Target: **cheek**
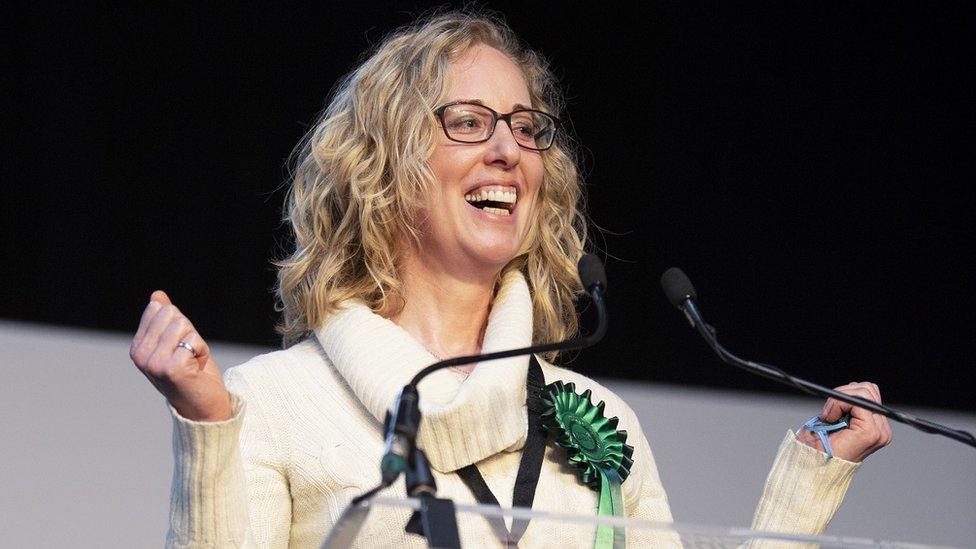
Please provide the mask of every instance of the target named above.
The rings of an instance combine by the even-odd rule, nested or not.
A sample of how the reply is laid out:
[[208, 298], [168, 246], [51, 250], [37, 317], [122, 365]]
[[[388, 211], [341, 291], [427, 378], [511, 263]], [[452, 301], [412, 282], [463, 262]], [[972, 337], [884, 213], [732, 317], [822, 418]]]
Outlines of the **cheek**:
[[449, 179], [451, 176], [452, 167], [456, 164], [452, 157], [451, 150], [442, 144], [438, 144], [428, 159], [427, 163], [432, 175], [434, 176], [436, 182], [440, 182]]
[[435, 152], [428, 161], [428, 165], [436, 183], [438, 184], [445, 180], [449, 180], [451, 176], [450, 171], [452, 164], [445, 156], [445, 154]]
[[428, 165], [437, 183], [448, 184], [457, 182], [479, 162], [478, 152], [471, 147], [458, 147], [451, 143], [443, 144], [438, 145], [428, 160]]

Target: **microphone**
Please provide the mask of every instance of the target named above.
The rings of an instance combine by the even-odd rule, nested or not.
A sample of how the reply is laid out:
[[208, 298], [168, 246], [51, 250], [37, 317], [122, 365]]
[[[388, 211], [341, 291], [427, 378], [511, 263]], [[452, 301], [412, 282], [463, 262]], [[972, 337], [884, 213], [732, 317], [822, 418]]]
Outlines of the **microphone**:
[[697, 293], [688, 277], [679, 269], [675, 267], [671, 267], [662, 274], [661, 281], [662, 287], [668, 299], [675, 307], [682, 308], [683, 302], [690, 299], [697, 300]]
[[409, 460], [413, 454], [421, 417], [419, 406], [419, 393], [415, 384], [408, 384], [402, 388], [396, 399], [392, 414], [388, 411], [384, 426], [386, 432], [384, 453], [380, 465], [382, 482], [383, 486], [389, 486], [407, 469]]
[[601, 292], [605, 291], [607, 284], [605, 271], [602, 264], [596, 256], [592, 254], [584, 254], [578, 262], [578, 275], [585, 290], [588, 294], [592, 295], [597, 288]]
[[688, 277], [679, 268], [671, 267], [662, 274], [661, 281], [662, 288], [671, 304], [684, 312], [692, 327], [696, 327], [696, 322], [701, 320], [695, 305], [697, 298], [697, 293]]
[[703, 320], [697, 305], [697, 293], [687, 276], [680, 269], [673, 267], [665, 271], [661, 278], [662, 288], [670, 303], [683, 312], [691, 324], [702, 336], [705, 341], [724, 362], [757, 375], [789, 385], [803, 392], [816, 396], [831, 398], [878, 413], [927, 433], [939, 434], [967, 444], [976, 448], [976, 438], [969, 432], [953, 429], [888, 407], [881, 404], [858, 397], [842, 393], [793, 376], [775, 366], [743, 359], [726, 350], [717, 340], [715, 330]]
[[596, 307], [598, 322], [596, 330], [588, 336], [551, 343], [491, 353], [465, 356], [443, 360], [426, 367], [417, 373], [401, 391], [385, 424], [386, 433], [384, 454], [380, 464], [383, 487], [391, 485], [407, 467], [416, 445], [416, 440], [421, 418], [417, 385], [424, 377], [443, 368], [543, 352], [579, 349], [591, 346], [600, 341], [606, 333], [607, 325], [606, 305], [603, 296], [607, 286], [605, 272], [602, 264], [594, 254], [583, 254], [578, 263], [578, 272], [582, 285], [591, 298]]

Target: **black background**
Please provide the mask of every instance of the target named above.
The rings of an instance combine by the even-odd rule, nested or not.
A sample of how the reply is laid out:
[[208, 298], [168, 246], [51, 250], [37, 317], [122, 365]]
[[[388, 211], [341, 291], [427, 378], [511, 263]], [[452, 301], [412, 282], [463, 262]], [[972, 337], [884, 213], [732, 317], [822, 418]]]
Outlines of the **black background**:
[[[729, 348], [830, 386], [867, 379], [879, 382], [888, 401], [975, 410], [973, 242], [973, 16], [963, 4], [702, 6], [680, 2], [634, 6], [495, 4], [519, 35], [550, 58], [569, 98], [569, 120], [584, 149], [589, 214], [597, 226], [593, 240], [607, 255], [611, 332], [600, 348], [582, 353], [570, 366], [589, 375], [776, 391], [775, 384], [720, 365], [661, 294], [658, 279], [664, 268], [680, 265], [696, 283], [704, 312]], [[271, 258], [280, 256], [288, 235], [279, 222], [285, 158], [324, 104], [335, 81], [388, 32], [424, 10], [416, 4], [204, 7], [188, 3], [163, 8], [126, 5], [12, 10], [4, 33], [9, 66], [3, 125], [0, 317], [132, 332], [151, 289], [165, 288], [207, 338], [275, 345]]]

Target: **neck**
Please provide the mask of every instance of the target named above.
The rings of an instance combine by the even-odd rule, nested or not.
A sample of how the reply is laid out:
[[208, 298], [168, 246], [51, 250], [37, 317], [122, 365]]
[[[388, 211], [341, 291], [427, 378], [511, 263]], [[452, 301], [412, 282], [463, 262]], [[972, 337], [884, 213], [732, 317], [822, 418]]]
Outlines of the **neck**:
[[[461, 275], [430, 261], [419, 260], [416, 254], [412, 254], [401, 263], [401, 277], [403, 282], [402, 309], [389, 318], [406, 331], [439, 359], [480, 353], [494, 291], [496, 276], [473, 276]], [[474, 364], [456, 368], [469, 373]]]

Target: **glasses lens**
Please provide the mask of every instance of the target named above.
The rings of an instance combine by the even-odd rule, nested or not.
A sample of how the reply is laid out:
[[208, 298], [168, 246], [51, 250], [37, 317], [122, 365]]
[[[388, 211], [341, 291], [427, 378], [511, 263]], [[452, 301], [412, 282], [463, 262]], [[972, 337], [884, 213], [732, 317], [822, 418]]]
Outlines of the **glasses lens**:
[[451, 139], [462, 142], [479, 142], [487, 139], [493, 128], [494, 117], [492, 111], [484, 107], [473, 104], [458, 104], [446, 107], [442, 112], [442, 119], [446, 132]]
[[521, 146], [531, 149], [540, 150], [548, 149], [552, 144], [555, 132], [555, 120], [547, 114], [537, 111], [517, 111], [511, 114], [511, 128], [514, 136]]

